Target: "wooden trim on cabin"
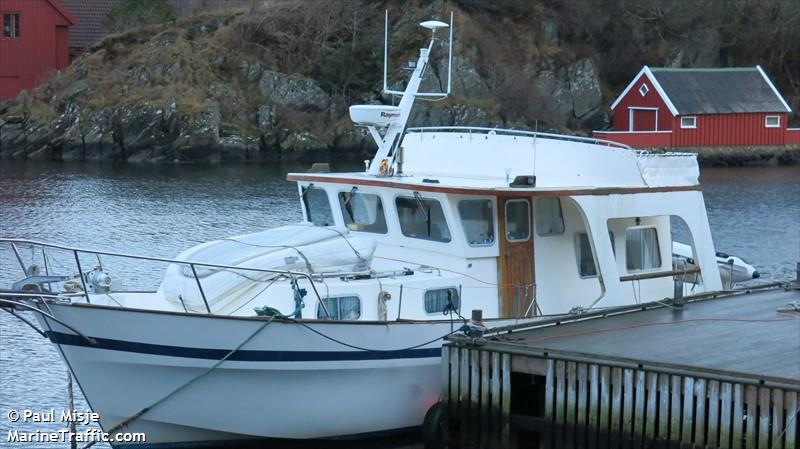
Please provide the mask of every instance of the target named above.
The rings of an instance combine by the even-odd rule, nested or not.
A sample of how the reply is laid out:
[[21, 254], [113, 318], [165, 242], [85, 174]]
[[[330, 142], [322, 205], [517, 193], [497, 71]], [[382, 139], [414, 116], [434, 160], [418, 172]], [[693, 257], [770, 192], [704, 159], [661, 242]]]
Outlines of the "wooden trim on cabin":
[[635, 274], [623, 276], [620, 277], [620, 281], [623, 282], [639, 280], [668, 277], [681, 275], [688, 274], [700, 273], [701, 269], [698, 267], [692, 267], [686, 269], [654, 272], [650, 273]]
[[701, 191], [700, 185], [683, 186], [637, 187], [580, 188], [572, 189], [537, 190], [532, 189], [455, 187], [447, 187], [435, 184], [413, 184], [396, 182], [380, 179], [337, 178], [300, 174], [288, 174], [287, 181], [299, 182], [301, 181], [327, 183], [383, 187], [426, 192], [480, 195], [498, 195], [506, 197], [559, 196], [603, 195], [641, 193], [652, 193], [686, 191]]

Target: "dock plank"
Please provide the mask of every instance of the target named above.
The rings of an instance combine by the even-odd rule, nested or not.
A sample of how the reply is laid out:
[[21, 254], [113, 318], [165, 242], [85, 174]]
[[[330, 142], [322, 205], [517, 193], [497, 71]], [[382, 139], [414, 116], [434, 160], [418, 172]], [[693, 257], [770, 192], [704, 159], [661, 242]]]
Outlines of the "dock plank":
[[683, 376], [683, 404], [682, 427], [681, 439], [680, 440], [682, 444], [689, 445], [692, 443], [692, 438], [694, 418], [694, 378], [690, 376]]
[[607, 442], [608, 433], [610, 428], [611, 386], [610, 371], [611, 371], [609, 366], [600, 366], [599, 370], [600, 380], [600, 398], [599, 421], [599, 428], [598, 437], [600, 444]]
[[706, 424], [705, 420], [706, 414], [706, 380], [702, 378], [695, 378], [695, 411], [694, 415], [695, 425], [693, 444], [701, 446], [705, 446], [705, 429]]
[[600, 380], [600, 367], [596, 364], [592, 364], [589, 366], [588, 381], [589, 385], [588, 422], [589, 430], [587, 438], [591, 441], [597, 433], [599, 425], [600, 407], [600, 393], [601, 389]]
[[780, 389], [772, 389], [772, 421], [771, 426], [772, 428], [771, 449], [783, 449], [783, 438], [784, 421], [783, 417], [784, 409], [784, 391]]
[[677, 375], [671, 375], [671, 389], [670, 430], [670, 441], [681, 441], [681, 436], [682, 411], [681, 407], [682, 387], [682, 377]]
[[756, 444], [756, 421], [757, 417], [756, 413], [758, 405], [758, 388], [754, 386], [746, 386], [745, 389], [746, 424], [745, 433], [745, 445], [746, 449], [754, 449]]
[[624, 441], [630, 441], [633, 422], [634, 382], [634, 373], [632, 369], [623, 369], [623, 415], [622, 424], [623, 428], [622, 433]]
[[719, 429], [719, 406], [720, 408], [719, 382], [715, 380], [710, 380], [707, 385], [708, 399], [707, 441], [707, 447], [718, 447], [719, 437], [718, 439]]
[[659, 394], [658, 415], [658, 439], [663, 441], [669, 439], [669, 432], [670, 394], [670, 375], [661, 373], [658, 376], [658, 390]]
[[787, 423], [785, 427], [784, 436], [784, 449], [796, 449], [800, 448], [797, 443], [797, 429], [800, 428], [800, 410], [798, 402], [799, 393], [792, 391], [787, 391], [784, 398], [784, 402], [786, 409], [786, 414], [785, 414]]

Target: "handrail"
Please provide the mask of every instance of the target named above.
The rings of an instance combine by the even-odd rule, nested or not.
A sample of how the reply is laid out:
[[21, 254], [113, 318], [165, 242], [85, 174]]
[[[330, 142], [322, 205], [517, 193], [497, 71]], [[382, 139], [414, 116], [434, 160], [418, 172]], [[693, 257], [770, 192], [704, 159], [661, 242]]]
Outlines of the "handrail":
[[407, 133], [414, 132], [423, 133], [426, 131], [453, 131], [484, 132], [488, 134], [492, 132], [503, 135], [515, 135], [535, 137], [541, 137], [556, 140], [564, 140], [595, 144], [604, 144], [608, 146], [634, 150], [633, 148], [625, 144], [608, 140], [581, 136], [574, 136], [559, 134], [542, 132], [496, 128], [482, 127], [458, 126], [437, 126], [435, 127], [416, 127], [407, 129]]
[[699, 273], [701, 272], [701, 268], [696, 266], [683, 269], [672, 270], [629, 275], [621, 276], [620, 278], [620, 282], [634, 281], [674, 276]]
[[[35, 240], [0, 238], [0, 244], [7, 243], [15, 247], [16, 243], [73, 252], [80, 272], [80, 265], [78, 258], [78, 253], [109, 256], [174, 264], [189, 265], [192, 269], [196, 282], [200, 285], [200, 281], [193, 266], [198, 266], [231, 270], [253, 271], [267, 273], [279, 274], [291, 277], [297, 276], [308, 280], [321, 306], [328, 317], [330, 317], [327, 307], [321, 297], [313, 279], [312, 274], [298, 271], [248, 267], [217, 264], [202, 262], [129, 254], [72, 247], [64, 245], [41, 242]], [[88, 303], [90, 302], [82, 272], [79, 273], [84, 284], [84, 295]], [[200, 291], [209, 314], [211, 313], [201, 286]], [[360, 273], [354, 272], [336, 273], [341, 276]]]

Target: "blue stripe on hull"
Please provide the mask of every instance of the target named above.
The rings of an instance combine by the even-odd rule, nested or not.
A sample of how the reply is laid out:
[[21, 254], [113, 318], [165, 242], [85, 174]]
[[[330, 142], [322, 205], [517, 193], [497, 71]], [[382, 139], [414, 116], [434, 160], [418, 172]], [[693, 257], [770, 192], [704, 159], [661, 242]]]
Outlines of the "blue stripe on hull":
[[[416, 349], [375, 351], [276, 351], [254, 350], [238, 350], [227, 359], [233, 361], [274, 362], [352, 361], [427, 358], [438, 358], [441, 354], [441, 347]], [[146, 354], [197, 359], [219, 360], [226, 356], [231, 350], [219, 349], [186, 347], [152, 344], [102, 338], [93, 338], [98, 344], [91, 344], [80, 336], [52, 331], [47, 331], [47, 336], [55, 344]]]

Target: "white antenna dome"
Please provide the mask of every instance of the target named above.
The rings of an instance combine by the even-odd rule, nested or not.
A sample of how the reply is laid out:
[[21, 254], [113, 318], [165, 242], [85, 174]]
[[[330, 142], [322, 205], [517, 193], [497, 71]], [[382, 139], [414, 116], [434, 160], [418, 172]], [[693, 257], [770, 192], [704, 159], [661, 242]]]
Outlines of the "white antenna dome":
[[446, 23], [440, 21], [432, 20], [431, 21], [427, 21], [420, 23], [420, 26], [431, 30], [434, 31], [440, 28], [446, 28], [450, 26]]

